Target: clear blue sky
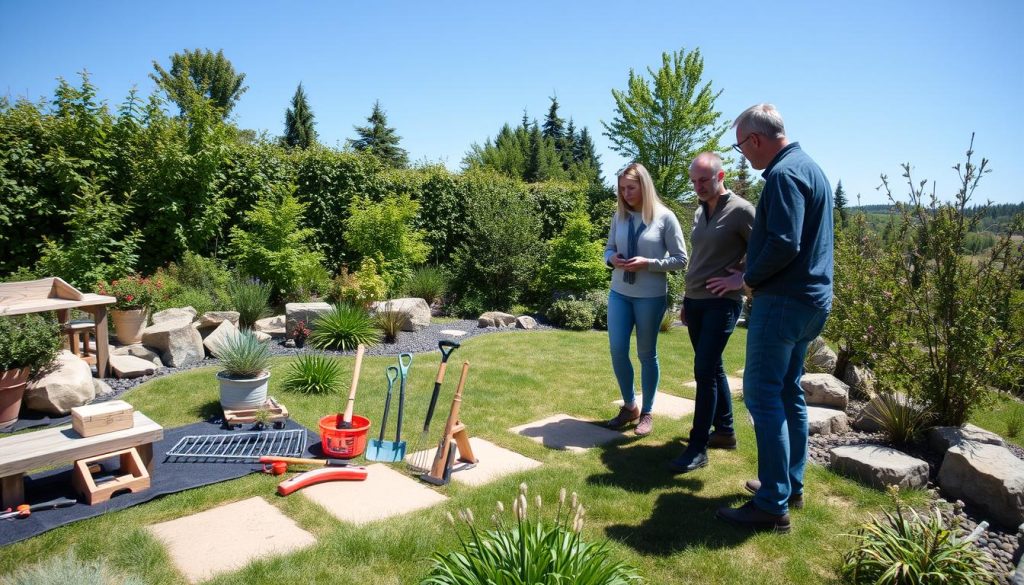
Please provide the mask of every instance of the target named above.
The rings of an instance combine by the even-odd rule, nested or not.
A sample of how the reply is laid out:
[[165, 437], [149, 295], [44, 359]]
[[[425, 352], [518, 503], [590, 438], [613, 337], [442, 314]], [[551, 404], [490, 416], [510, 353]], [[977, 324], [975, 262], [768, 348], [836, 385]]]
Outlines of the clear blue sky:
[[626, 161], [610, 150], [601, 122], [614, 118], [613, 88], [624, 89], [629, 71], [659, 66], [662, 51], [700, 48], [705, 60], [705, 78], [724, 91], [716, 105], [730, 121], [747, 106], [764, 101], [775, 103], [786, 119], [787, 133], [817, 159], [834, 185], [841, 178], [852, 203], [885, 203], [878, 175], [886, 172], [905, 196], [899, 163], [912, 162], [916, 178], [936, 180], [940, 196], [953, 195], [958, 184], [952, 165], [961, 160], [974, 130], [976, 152], [990, 159], [993, 171], [975, 197], [1000, 202], [1024, 202], [1022, 95], [1024, 88], [1024, 4], [1021, 0], [804, 2], [502, 2], [89, 2], [0, 0], [0, 95], [51, 98], [59, 76], [77, 82], [76, 73], [87, 68], [105, 100], [115, 107], [134, 85], [149, 94], [153, 59], [167, 66], [171, 54], [187, 48], [222, 49], [249, 86], [232, 115], [239, 126], [281, 135], [285, 110], [300, 80], [305, 86], [322, 143], [337, 145], [354, 136], [353, 125], [363, 123], [378, 98], [413, 161], [441, 162], [456, 170], [471, 144], [493, 136], [504, 122], [517, 123], [526, 107], [530, 116], [542, 119], [554, 94], [564, 115], [592, 132], [608, 177]]

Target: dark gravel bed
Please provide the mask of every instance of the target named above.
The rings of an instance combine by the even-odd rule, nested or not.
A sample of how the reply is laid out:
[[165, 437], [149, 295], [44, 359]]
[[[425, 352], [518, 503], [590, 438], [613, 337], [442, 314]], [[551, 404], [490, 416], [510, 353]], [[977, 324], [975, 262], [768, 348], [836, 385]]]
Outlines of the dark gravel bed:
[[[984, 514], [967, 506], [960, 500], [951, 502], [943, 498], [935, 482], [942, 459], [941, 454], [934, 453], [923, 445], [899, 446], [901, 451], [929, 463], [929, 481], [928, 490], [935, 502], [942, 510], [948, 526], [959, 526], [964, 532], [963, 536], [969, 534], [985, 519]], [[989, 568], [1000, 585], [1008, 585], [1021, 553], [1017, 529], [990, 525], [974, 543], [990, 558]], [[840, 446], [867, 444], [886, 444], [884, 434], [852, 430], [846, 433], [834, 435], [817, 435], [809, 438], [808, 459], [813, 463], [828, 467], [830, 463], [829, 449]], [[861, 401], [851, 400], [846, 413], [852, 419], [866, 403]], [[1007, 443], [1008, 448], [1020, 459], [1024, 459], [1024, 449], [1012, 444]]]

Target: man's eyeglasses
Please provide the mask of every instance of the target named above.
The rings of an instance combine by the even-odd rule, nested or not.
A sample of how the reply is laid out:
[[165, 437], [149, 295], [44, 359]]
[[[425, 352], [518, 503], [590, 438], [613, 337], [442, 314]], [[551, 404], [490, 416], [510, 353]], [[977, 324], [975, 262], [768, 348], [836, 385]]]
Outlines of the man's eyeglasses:
[[743, 154], [741, 147], [745, 142], [747, 142], [754, 133], [750, 133], [741, 141], [737, 143], [732, 145], [732, 147], [737, 153]]

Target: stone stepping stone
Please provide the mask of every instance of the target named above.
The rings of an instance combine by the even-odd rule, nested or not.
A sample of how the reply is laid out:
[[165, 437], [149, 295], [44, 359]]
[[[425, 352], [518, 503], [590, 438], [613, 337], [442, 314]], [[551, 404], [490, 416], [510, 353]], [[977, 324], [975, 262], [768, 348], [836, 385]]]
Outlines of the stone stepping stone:
[[153, 374], [157, 368], [153, 362], [130, 355], [109, 355], [109, 364], [117, 378], [134, 378]]
[[378, 463], [367, 466], [367, 478], [363, 481], [340, 481], [315, 484], [297, 492], [324, 508], [339, 520], [360, 525], [430, 507], [446, 501], [447, 497], [429, 488], [426, 484], [411, 476], [397, 471], [386, 465]]
[[[727, 376], [731, 394], [735, 398], [741, 397], [743, 393], [742, 391], [743, 385], [742, 372], [739, 377], [731, 376]], [[695, 380], [684, 383], [684, 386], [695, 389], [697, 388], [697, 384]]]
[[822, 407], [807, 406], [808, 428], [809, 435], [824, 435], [846, 433], [849, 429], [848, 418], [845, 411]]
[[[658, 392], [654, 403], [654, 407], [652, 411], [653, 415], [663, 416], [677, 420], [693, 413], [695, 409], [695, 401], [690, 399], [675, 396]], [[620, 399], [613, 401], [613, 404], [619, 407], [623, 405], [624, 401]]]
[[511, 432], [527, 437], [548, 448], [577, 452], [582, 452], [593, 447], [597, 447], [622, 437], [623, 433], [602, 427], [593, 422], [581, 420], [566, 414], [558, 414], [533, 422], [510, 428]]
[[832, 469], [844, 475], [853, 477], [869, 485], [882, 489], [889, 485], [897, 485], [902, 488], [923, 488], [927, 485], [929, 468], [927, 462], [886, 446], [868, 444], [836, 447], [830, 450], [830, 461]]
[[148, 530], [167, 547], [172, 562], [191, 584], [204, 581], [222, 573], [235, 571], [255, 560], [288, 553], [314, 544], [316, 540], [314, 536], [301, 528], [291, 519], [261, 497], [254, 497], [181, 518], [148, 526]]
[[[470, 442], [473, 452], [479, 462], [475, 465], [454, 461], [451, 480], [471, 486], [479, 486], [516, 472], [532, 469], [541, 466], [541, 462], [529, 458], [480, 438], [471, 437]], [[432, 448], [427, 450], [420, 451], [407, 455], [407, 459], [420, 462], [433, 460], [436, 449]], [[456, 457], [458, 457], [458, 450], [456, 446]]]
[[462, 330], [452, 329], [446, 329], [438, 332], [442, 335], [457, 337], [462, 336], [467, 334], [467, 332]]

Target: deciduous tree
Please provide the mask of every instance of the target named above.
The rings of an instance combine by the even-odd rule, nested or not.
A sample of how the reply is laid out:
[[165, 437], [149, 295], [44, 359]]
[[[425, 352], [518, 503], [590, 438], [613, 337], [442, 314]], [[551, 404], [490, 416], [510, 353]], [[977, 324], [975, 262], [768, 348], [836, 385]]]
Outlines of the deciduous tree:
[[168, 97], [178, 105], [183, 115], [192, 109], [194, 100], [199, 96], [209, 99], [220, 111], [223, 118], [227, 118], [240, 97], [249, 87], [243, 85], [245, 73], [236, 73], [231, 63], [223, 54], [223, 50], [213, 53], [207, 49], [186, 50], [182, 53], [176, 53], [171, 56], [171, 66], [170, 71], [165, 70], [157, 61], [152, 62], [155, 72], [149, 76], [167, 93]]

